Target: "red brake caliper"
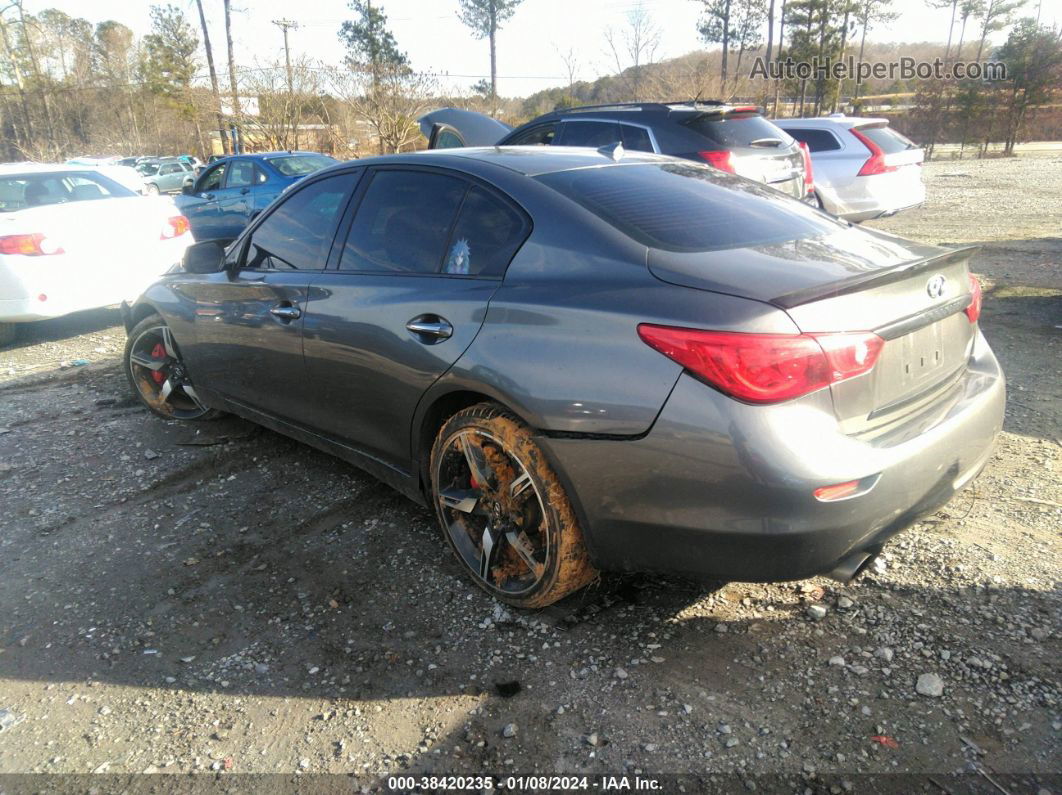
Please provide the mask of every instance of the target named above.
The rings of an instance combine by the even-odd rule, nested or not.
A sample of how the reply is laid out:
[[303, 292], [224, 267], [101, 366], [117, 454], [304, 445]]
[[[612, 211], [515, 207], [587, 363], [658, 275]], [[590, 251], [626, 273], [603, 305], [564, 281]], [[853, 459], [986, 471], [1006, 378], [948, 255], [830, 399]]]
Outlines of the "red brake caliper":
[[[166, 358], [166, 352], [162, 343], [156, 343], [150, 354], [153, 360], [162, 360]], [[156, 383], [161, 385], [165, 381], [165, 376], [160, 370], [156, 370], [151, 373], [152, 378]]]

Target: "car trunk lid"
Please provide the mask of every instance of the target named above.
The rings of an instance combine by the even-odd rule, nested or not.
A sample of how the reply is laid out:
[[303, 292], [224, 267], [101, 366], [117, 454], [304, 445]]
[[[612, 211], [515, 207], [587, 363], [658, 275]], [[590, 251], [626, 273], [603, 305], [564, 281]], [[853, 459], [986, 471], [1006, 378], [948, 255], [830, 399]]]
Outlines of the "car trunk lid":
[[649, 270], [663, 281], [765, 301], [786, 310], [802, 333], [874, 331], [885, 340], [875, 367], [866, 374], [831, 386], [835, 409], [845, 431], [856, 435], [884, 430], [900, 418], [928, 405], [958, 378], [970, 354], [976, 328], [962, 311], [971, 301], [968, 266], [971, 249], [948, 250], [912, 243], [881, 233], [853, 228], [827, 236], [745, 248], [690, 254], [651, 249], [648, 255]]

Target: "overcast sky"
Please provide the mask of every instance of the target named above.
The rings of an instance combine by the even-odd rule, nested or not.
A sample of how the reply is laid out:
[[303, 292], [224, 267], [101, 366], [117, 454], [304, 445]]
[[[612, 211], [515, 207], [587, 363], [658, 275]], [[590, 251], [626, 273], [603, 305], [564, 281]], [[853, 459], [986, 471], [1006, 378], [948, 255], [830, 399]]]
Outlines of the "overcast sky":
[[[590, 80], [611, 71], [602, 32], [609, 26], [622, 26], [629, 11], [639, 5], [638, 0], [525, 0], [498, 36], [499, 93], [508, 96], [525, 96], [543, 88], [567, 83], [566, 71], [557, 51], [575, 50], [579, 61], [578, 79]], [[289, 33], [293, 55], [303, 52], [327, 63], [339, 63], [345, 53], [336, 35], [342, 20], [350, 18], [346, 0], [233, 0], [233, 24], [238, 66], [272, 62], [283, 57], [282, 34], [270, 21], [287, 17], [299, 23], [299, 29]], [[476, 40], [455, 16], [459, 0], [376, 0], [388, 16], [392, 32], [417, 69], [450, 76], [446, 82], [453, 88], [469, 86], [490, 72], [488, 43]], [[681, 55], [703, 46], [695, 30], [702, 3], [691, 0], [641, 0], [663, 34], [656, 60]], [[26, 0], [26, 8], [35, 12], [52, 6], [95, 23], [112, 18], [132, 28], [138, 36], [150, 31], [149, 0]], [[894, 0], [894, 8], [902, 13], [896, 22], [870, 34], [870, 39], [883, 42], [945, 41], [950, 12], [929, 9], [923, 0]], [[225, 61], [225, 43], [221, 0], [205, 0], [216, 63], [221, 70]], [[1043, 0], [1043, 21], [1049, 24], [1062, 18], [1061, 0]], [[199, 28], [194, 0], [167, 0], [183, 9]], [[1029, 13], [1035, 14], [1038, 0], [1028, 0]]]

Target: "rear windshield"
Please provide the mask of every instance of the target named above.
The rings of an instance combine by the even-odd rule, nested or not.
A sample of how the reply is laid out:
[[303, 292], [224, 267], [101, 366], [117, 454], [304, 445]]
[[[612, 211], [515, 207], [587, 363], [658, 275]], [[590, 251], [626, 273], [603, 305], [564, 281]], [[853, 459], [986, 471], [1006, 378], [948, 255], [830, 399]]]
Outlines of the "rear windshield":
[[703, 114], [685, 122], [686, 125], [719, 146], [725, 148], [750, 146], [753, 142], [768, 139], [778, 139], [786, 146], [792, 144], [792, 138], [784, 131], [757, 113], [734, 113], [725, 115], [713, 114]]
[[88, 171], [71, 172], [48, 172], [24, 174], [8, 174], [0, 176], [0, 212], [11, 212], [39, 206], [118, 197], [129, 197], [138, 195], [114, 181], [96, 172]]
[[860, 133], [872, 141], [881, 149], [884, 154], [890, 154], [900, 152], [918, 147], [912, 141], [896, 131], [885, 125], [880, 126], [864, 127], [857, 128]]
[[836, 231], [841, 224], [799, 202], [765, 186], [692, 163], [669, 163], [608, 166], [542, 174], [537, 179], [580, 204], [632, 238], [650, 247], [674, 251], [706, 251], [768, 244], [820, 236]]
[[271, 158], [267, 161], [284, 176], [304, 176], [336, 163], [340, 161], [325, 155], [293, 155]]

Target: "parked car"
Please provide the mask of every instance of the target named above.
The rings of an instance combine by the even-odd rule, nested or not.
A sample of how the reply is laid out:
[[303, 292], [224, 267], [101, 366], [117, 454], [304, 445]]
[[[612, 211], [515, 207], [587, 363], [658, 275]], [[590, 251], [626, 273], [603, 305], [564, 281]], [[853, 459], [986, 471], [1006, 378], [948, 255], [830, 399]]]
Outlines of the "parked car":
[[133, 192], [142, 194], [147, 192], [144, 181], [140, 173], [136, 169], [120, 163], [119, 158], [113, 157], [96, 158], [90, 157], [68, 159], [65, 165], [87, 167], [92, 168], [116, 181]]
[[143, 177], [147, 193], [157, 195], [161, 193], [182, 192], [186, 187], [190, 188], [195, 182], [195, 172], [193, 166], [180, 158], [167, 158], [160, 160], [156, 163], [148, 162], [140, 165], [139, 170]]
[[790, 579], [825, 573], [848, 580], [875, 556], [889, 537], [940, 505], [975, 476], [987, 459], [1003, 417], [1004, 376], [977, 325], [981, 292], [968, 270], [969, 250], [945, 249], [855, 227], [763, 186], [694, 162], [656, 155], [538, 147], [443, 150], [347, 162], [319, 172], [287, 192], [226, 247], [213, 240], [190, 247], [182, 271], [163, 278], [126, 312], [126, 372], [135, 395], [160, 417], [196, 420], [231, 411], [351, 461], [436, 511], [444, 537], [471, 578], [499, 599], [524, 608], [546, 605], [591, 581], [598, 569], [671, 571], [747, 581]]
[[145, 287], [178, 262], [192, 240], [187, 223], [169, 199], [141, 197], [95, 168], [63, 165], [12, 164], [0, 167], [0, 342], [10, 342], [19, 323], [49, 318], [135, 299]]
[[924, 150], [889, 126], [888, 119], [849, 117], [839, 113], [827, 117], [777, 120], [777, 125], [809, 148], [814, 168], [815, 192], [823, 209], [839, 217], [855, 222], [892, 214], [924, 203], [926, 195], [922, 172]]
[[[553, 145], [597, 148], [622, 143], [624, 150], [661, 153], [706, 163], [718, 169], [763, 182], [788, 195], [805, 199], [810, 183], [807, 153], [795, 140], [764, 117], [756, 106], [709, 101], [660, 103], [623, 103], [560, 109], [537, 118], [507, 133], [500, 123], [481, 114], [449, 108], [432, 112], [419, 120], [421, 130], [429, 139], [429, 148], [449, 148], [473, 145]], [[502, 134], [489, 141], [500, 130]]]
[[177, 198], [178, 206], [189, 220], [196, 240], [233, 238], [283, 191], [302, 178], [322, 168], [340, 162], [330, 156], [311, 152], [272, 152], [233, 156], [220, 159], [203, 171], [194, 184], [185, 190], [185, 195]]

